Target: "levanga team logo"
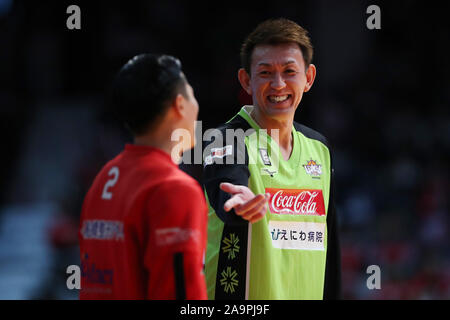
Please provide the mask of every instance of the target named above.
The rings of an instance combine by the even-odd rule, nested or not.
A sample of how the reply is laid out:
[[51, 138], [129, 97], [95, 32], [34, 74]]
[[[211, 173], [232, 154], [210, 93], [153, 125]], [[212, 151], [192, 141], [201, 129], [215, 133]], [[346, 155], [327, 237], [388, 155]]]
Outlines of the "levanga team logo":
[[318, 164], [316, 161], [311, 159], [311, 160], [308, 161], [306, 165], [303, 165], [304, 168], [307, 174], [313, 177], [320, 177], [322, 174], [322, 165]]

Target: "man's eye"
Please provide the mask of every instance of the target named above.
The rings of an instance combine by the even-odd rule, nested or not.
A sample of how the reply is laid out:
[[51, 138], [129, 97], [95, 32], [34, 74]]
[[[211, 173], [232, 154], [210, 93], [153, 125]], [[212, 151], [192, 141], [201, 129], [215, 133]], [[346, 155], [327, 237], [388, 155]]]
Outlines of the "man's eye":
[[260, 71], [259, 74], [262, 75], [268, 75], [271, 73], [268, 71]]
[[295, 74], [297, 71], [293, 69], [287, 69], [286, 72], [287, 73], [291, 74]]

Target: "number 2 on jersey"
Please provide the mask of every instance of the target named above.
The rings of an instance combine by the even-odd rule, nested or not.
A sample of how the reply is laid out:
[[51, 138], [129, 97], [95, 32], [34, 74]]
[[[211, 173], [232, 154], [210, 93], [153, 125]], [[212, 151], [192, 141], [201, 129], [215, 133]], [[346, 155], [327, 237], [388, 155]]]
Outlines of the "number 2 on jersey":
[[110, 200], [112, 197], [112, 193], [107, 190], [112, 187], [116, 184], [119, 177], [119, 171], [118, 167], [112, 167], [108, 173], [108, 176], [112, 176], [112, 178], [107, 181], [103, 189], [103, 192], [101, 198], [106, 200]]

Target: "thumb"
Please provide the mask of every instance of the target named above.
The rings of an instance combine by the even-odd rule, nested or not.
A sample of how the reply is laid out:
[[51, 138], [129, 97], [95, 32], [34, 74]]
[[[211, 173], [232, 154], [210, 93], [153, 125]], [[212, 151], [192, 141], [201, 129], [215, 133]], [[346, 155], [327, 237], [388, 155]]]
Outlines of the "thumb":
[[225, 183], [221, 183], [219, 187], [220, 187], [220, 189], [227, 193], [234, 194], [241, 192], [241, 187], [233, 184], [232, 183], [224, 182]]

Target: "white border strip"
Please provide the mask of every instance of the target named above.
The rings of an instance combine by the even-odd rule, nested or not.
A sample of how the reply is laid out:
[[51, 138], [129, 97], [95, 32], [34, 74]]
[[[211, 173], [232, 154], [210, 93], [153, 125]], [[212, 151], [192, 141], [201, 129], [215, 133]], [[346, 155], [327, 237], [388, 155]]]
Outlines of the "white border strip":
[[252, 223], [249, 222], [248, 225], [248, 229], [247, 256], [246, 271], [246, 275], [245, 294], [245, 300], [249, 300], [249, 291], [250, 271], [250, 267], [251, 249], [252, 229]]

